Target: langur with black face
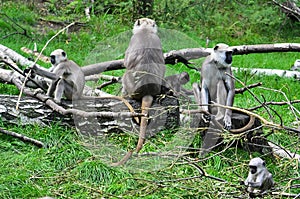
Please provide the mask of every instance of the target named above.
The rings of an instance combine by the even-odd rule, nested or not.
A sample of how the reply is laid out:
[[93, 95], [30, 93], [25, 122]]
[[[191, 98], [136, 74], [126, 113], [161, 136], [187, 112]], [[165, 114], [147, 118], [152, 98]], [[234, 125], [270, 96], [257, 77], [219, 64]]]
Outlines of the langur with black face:
[[52, 80], [48, 89], [47, 94], [48, 96], [52, 96], [54, 93], [54, 102], [60, 103], [63, 96], [64, 96], [69, 100], [75, 100], [81, 98], [85, 83], [85, 78], [83, 73], [80, 67], [73, 61], [67, 59], [67, 54], [61, 49], [57, 49], [52, 52], [50, 56], [51, 60], [52, 66], [49, 71], [38, 67], [34, 65], [32, 68], [35, 73], [41, 76], [48, 78]]
[[[145, 116], [141, 118], [139, 139], [135, 151], [139, 152], [143, 145], [146, 136], [147, 118], [148, 112], [155, 96], [161, 94], [161, 89], [162, 83], [165, 73], [165, 63], [160, 39], [157, 34], [157, 26], [154, 20], [146, 18], [141, 18], [136, 21], [134, 25], [133, 32], [129, 46], [125, 52], [124, 65], [126, 67], [126, 71], [122, 78], [122, 95], [136, 100], [141, 100], [142, 104], [141, 106], [142, 112]], [[119, 165], [125, 163], [130, 157], [133, 151], [131, 151], [118, 163], [112, 165]]]
[[249, 193], [253, 193], [254, 191], [254, 189], [258, 189], [260, 192], [262, 194], [267, 193], [265, 192], [274, 186], [274, 183], [272, 175], [268, 170], [266, 167], [265, 163], [261, 158], [257, 157], [250, 160], [249, 165], [249, 173], [247, 178], [244, 182], [245, 185], [248, 186], [247, 190]]
[[212, 101], [222, 105], [230, 106], [230, 108], [233, 104], [235, 92], [235, 88], [234, 81], [228, 74], [232, 75], [231, 67], [232, 59], [232, 49], [228, 45], [220, 43], [216, 45], [211, 53], [205, 60], [202, 66], [201, 71], [201, 92], [199, 92], [200, 88], [195, 88], [195, 83], [193, 86], [195, 97], [199, 104], [207, 105], [202, 107], [203, 110], [209, 112], [214, 115], [217, 121], [223, 120], [223, 124], [225, 129], [230, 130], [232, 125], [231, 120], [232, 112], [230, 109], [226, 109], [219, 107], [211, 107], [207, 106]]

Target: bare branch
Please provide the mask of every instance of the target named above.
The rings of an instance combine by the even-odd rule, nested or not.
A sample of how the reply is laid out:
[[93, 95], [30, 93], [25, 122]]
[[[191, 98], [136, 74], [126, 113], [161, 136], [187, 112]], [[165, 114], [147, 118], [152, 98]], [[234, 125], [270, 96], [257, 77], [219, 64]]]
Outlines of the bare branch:
[[14, 24], [21, 29], [22, 29], [22, 32], [19, 32], [16, 28], [12, 26], [13, 29], [17, 31], [13, 33], [11, 33], [2, 37], [2, 39], [4, 39], [12, 35], [17, 34], [23, 35], [31, 39], [28, 35], [27, 32], [27, 30], [20, 25], [14, 20], [7, 15], [7, 14], [0, 12], [0, 15], [3, 15], [10, 21]]
[[12, 136], [21, 140], [25, 142], [29, 142], [37, 146], [38, 147], [44, 147], [44, 144], [41, 142], [37, 140], [33, 139], [21, 134], [16, 133], [11, 131], [5, 130], [1, 128], [0, 127], [0, 132], [5, 134], [8, 135]]
[[286, 130], [300, 134], [300, 130], [298, 129], [293, 128], [282, 125], [276, 124], [272, 122], [270, 122], [261, 116], [257, 114], [247, 110], [235, 107], [225, 106], [220, 104], [214, 103], [213, 104], [209, 104], [209, 105], [219, 107], [233, 110], [238, 111], [257, 118], [266, 126], [273, 128], [279, 129]]
[[[293, 104], [300, 103], [300, 100], [292, 100], [294, 101], [286, 102], [287, 101], [279, 102], [271, 102], [273, 101], [269, 102], [264, 102], [264, 105], [277, 105], [281, 106], [284, 105], [288, 105]], [[246, 110], [253, 111], [262, 107], [262, 105], [260, 105], [250, 108], [249, 108]]]
[[300, 10], [294, 2], [290, 1], [285, 2], [285, 5], [281, 4], [274, 0], [272, 0], [274, 4], [278, 5], [282, 10], [283, 12], [287, 14], [287, 16], [291, 15], [297, 19], [299, 22], [300, 20]]
[[239, 89], [235, 89], [235, 94], [241, 94], [250, 89], [253, 88], [257, 87], [262, 85], [262, 82], [257, 82], [259, 83], [252, 84]]
[[[23, 56], [19, 54], [13, 50], [1, 44], [0, 45], [0, 51], [1, 51], [6, 55], [10, 57], [14, 62], [26, 67], [31, 66], [35, 63], [34, 62], [29, 60]], [[39, 67], [42, 67], [37, 64], [35, 64]]]

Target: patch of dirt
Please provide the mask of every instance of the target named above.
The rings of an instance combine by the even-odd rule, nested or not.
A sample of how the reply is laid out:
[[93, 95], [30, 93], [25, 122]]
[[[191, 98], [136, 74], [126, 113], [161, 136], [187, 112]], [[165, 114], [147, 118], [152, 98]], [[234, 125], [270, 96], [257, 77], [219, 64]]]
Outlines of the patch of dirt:
[[[48, 34], [46, 33], [50, 30], [60, 30], [62, 29], [71, 23], [72, 22], [67, 22], [59, 21], [47, 20], [42, 18], [37, 22], [36, 27], [37, 31], [41, 34]], [[77, 32], [86, 25], [85, 23], [77, 22], [66, 31], [71, 32]]]

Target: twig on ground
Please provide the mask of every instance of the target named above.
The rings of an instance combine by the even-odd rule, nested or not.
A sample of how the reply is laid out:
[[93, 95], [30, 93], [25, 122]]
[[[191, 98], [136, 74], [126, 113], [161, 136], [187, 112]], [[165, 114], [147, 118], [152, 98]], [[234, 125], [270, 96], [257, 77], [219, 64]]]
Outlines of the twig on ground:
[[21, 140], [25, 142], [29, 142], [37, 146], [38, 147], [44, 147], [44, 144], [41, 142], [32, 138], [30, 138], [24, 135], [16, 133], [11, 131], [5, 130], [1, 128], [0, 127], [0, 132], [5, 134], [8, 135], [12, 136]]

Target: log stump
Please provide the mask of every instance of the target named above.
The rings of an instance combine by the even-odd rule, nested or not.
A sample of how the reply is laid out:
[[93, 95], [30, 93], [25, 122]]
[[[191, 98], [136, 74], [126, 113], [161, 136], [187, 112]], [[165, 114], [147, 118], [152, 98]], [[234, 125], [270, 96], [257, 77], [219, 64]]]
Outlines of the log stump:
[[[59, 113], [54, 111], [42, 102], [30, 97], [22, 97], [20, 103], [18, 111], [16, 109], [16, 104], [18, 100], [18, 96], [0, 95], [1, 104], [0, 105], [0, 116], [3, 123], [19, 124], [24, 125], [37, 123], [43, 125], [50, 125], [54, 122], [58, 122], [62, 125], [75, 126], [82, 134], [95, 135], [100, 135], [106, 133], [125, 132], [136, 132], [138, 135], [139, 129], [139, 125], [131, 118], [93, 117], [85, 118], [80, 116], [66, 115], [62, 115]], [[164, 98], [158, 98], [154, 100], [149, 115], [151, 119], [149, 121], [149, 131], [148, 135], [153, 136], [158, 132], [165, 129], [174, 129], [179, 126], [179, 104], [177, 99], [173, 97], [166, 97]], [[74, 108], [82, 110], [87, 112], [91, 111], [95, 111], [99, 112], [104, 111], [118, 112], [123, 111], [129, 111], [128, 107], [121, 101], [117, 99], [107, 99], [95, 98], [97, 99], [80, 100], [73, 102], [63, 100], [62, 105], [65, 109]], [[136, 112], [140, 112], [141, 103], [134, 100], [128, 100]]]
[[[235, 133], [226, 134], [226, 136], [230, 136], [230, 134], [239, 134], [241, 137], [233, 142], [233, 146], [237, 145], [250, 152], [258, 152], [264, 154], [270, 152], [270, 148], [266, 139], [263, 138], [263, 131], [261, 122], [259, 119], [255, 118], [254, 122], [249, 129], [241, 132]], [[198, 115], [193, 119], [199, 121], [198, 126], [200, 128], [206, 127], [209, 129], [201, 131], [202, 143], [201, 149], [205, 150], [209, 151], [209, 150], [217, 148], [223, 144], [220, 144], [224, 139], [222, 135], [223, 129], [221, 128], [212, 121], [208, 123], [205, 123], [202, 118]], [[240, 112], [233, 111], [232, 116], [232, 129], [239, 129], [247, 125], [250, 121], [250, 117], [244, 113]], [[195, 126], [195, 121], [194, 124]]]

